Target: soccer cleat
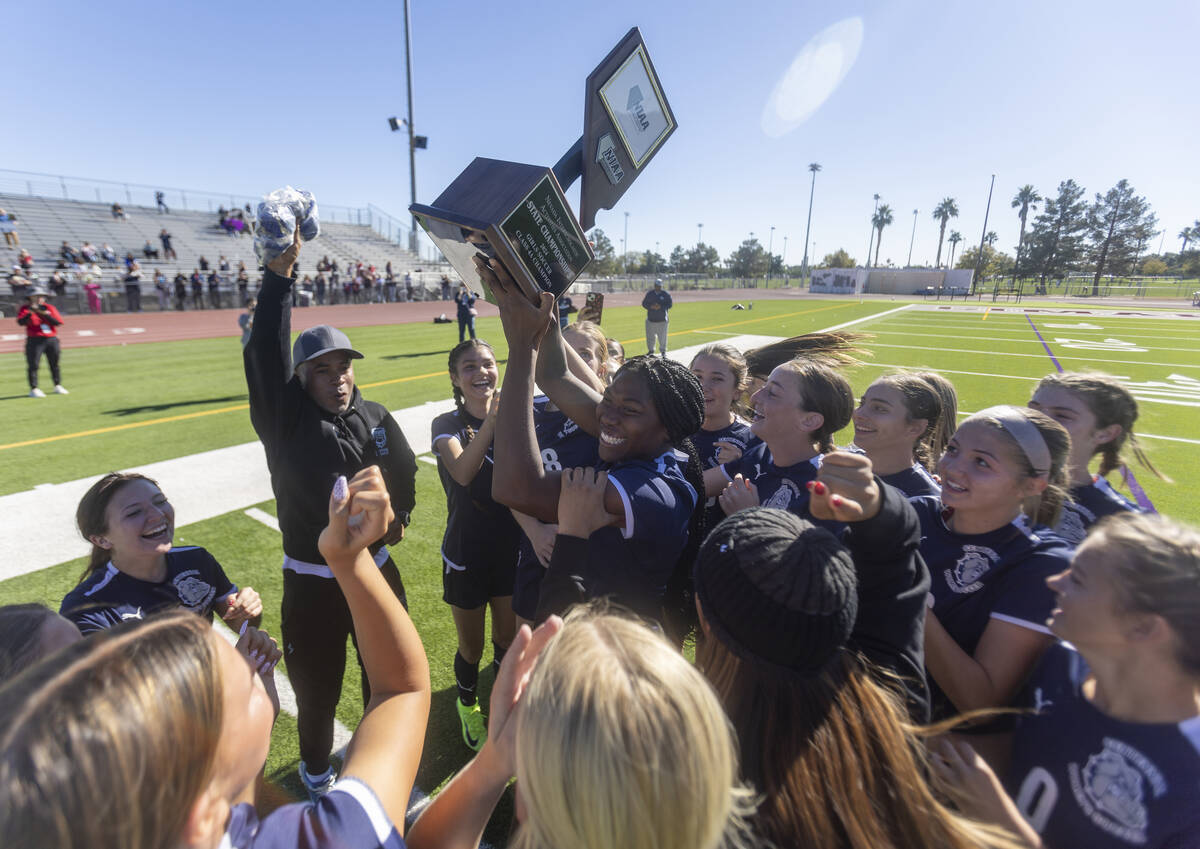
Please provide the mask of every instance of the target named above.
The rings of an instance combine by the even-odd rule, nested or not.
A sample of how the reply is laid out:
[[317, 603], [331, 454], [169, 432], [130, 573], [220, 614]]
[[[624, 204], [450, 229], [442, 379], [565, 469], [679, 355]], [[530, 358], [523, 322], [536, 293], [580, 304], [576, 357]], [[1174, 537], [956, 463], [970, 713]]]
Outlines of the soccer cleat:
[[309, 775], [305, 763], [301, 761], [299, 767], [299, 773], [301, 781], [307, 791], [310, 801], [315, 803], [331, 789], [336, 781], [338, 776], [331, 766], [326, 770], [325, 774], [314, 781]]
[[56, 384], [53, 390], [55, 394], [64, 395], [69, 394], [68, 390], [60, 384]]
[[464, 705], [461, 700], [456, 699], [456, 705], [462, 727], [463, 740], [468, 747], [474, 751], [480, 751], [487, 738], [487, 732], [484, 717], [478, 703], [470, 706]]
[[40, 398], [46, 397], [45, 393], [39, 388], [35, 387], [30, 390], [29, 397]]

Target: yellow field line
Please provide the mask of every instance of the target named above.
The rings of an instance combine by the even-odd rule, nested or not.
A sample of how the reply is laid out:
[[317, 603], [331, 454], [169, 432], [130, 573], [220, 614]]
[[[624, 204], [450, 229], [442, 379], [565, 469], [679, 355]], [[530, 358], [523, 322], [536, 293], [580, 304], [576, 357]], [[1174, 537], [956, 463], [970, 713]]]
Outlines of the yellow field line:
[[[16, 448], [49, 443], [57, 441], [102, 434], [197, 418], [248, 409], [248, 403], [210, 410], [189, 413], [53, 436], [0, 445], [0, 451]], [[679, 332], [673, 336], [786, 318], [806, 314], [841, 308], [846, 305], [841, 304], [831, 306], [721, 324]], [[437, 377], [446, 375], [445, 371], [436, 372], [367, 383], [358, 384], [360, 389], [371, 388]], [[628, 344], [639, 341], [640, 337], [621, 343]]]

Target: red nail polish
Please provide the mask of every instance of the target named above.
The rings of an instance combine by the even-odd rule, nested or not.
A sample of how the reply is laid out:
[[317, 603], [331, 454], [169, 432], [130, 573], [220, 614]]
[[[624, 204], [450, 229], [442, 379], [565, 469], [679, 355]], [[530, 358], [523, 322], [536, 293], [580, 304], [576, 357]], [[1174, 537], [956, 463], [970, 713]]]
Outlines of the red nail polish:
[[831, 503], [836, 507], [841, 506], [843, 502], [842, 497], [835, 495], [831, 497]]
[[826, 488], [824, 484], [818, 481], [813, 483], [813, 490], [816, 494], [820, 495], [824, 495], [826, 491]]

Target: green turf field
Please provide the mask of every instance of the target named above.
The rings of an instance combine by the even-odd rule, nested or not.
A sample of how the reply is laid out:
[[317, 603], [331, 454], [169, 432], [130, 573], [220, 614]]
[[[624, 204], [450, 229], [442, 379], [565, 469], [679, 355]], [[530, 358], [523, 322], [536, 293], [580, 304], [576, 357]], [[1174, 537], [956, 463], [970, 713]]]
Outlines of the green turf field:
[[[240, 347], [236, 338], [67, 350], [62, 364], [72, 395], [36, 401], [26, 398], [22, 355], [0, 355], [0, 408], [5, 426], [0, 437], [0, 495], [27, 490], [39, 483], [66, 481], [254, 440], [246, 411]], [[1200, 524], [1187, 470], [1200, 467], [1200, 433], [1192, 423], [1200, 406], [1200, 335], [1194, 322], [1161, 318], [1034, 315], [1033, 321], [1064, 369], [1099, 369], [1125, 378], [1140, 396], [1142, 445], [1159, 468], [1180, 482], [1169, 485], [1135, 465], [1141, 484], [1161, 511]], [[899, 366], [942, 370], [958, 387], [961, 410], [970, 412], [995, 403], [1025, 403], [1037, 378], [1055, 369], [1025, 314], [906, 310], [860, 323], [850, 329], [871, 335], [862, 345], [871, 355], [849, 375], [858, 393], [878, 374]], [[444, 500], [433, 465], [418, 463], [417, 506], [408, 538], [394, 551], [409, 592], [411, 611], [430, 655], [434, 698], [419, 786], [430, 793], [467, 760], [453, 705], [454, 629], [441, 596], [439, 545], [444, 524]], [[450, 396], [445, 354], [457, 339], [456, 326], [410, 325], [353, 329], [351, 337], [370, 357], [355, 365], [364, 394], [395, 409]], [[755, 302], [753, 311], [730, 311], [730, 302], [680, 303], [672, 310], [671, 341], [675, 348], [747, 334], [785, 336], [816, 330], [895, 310], [899, 303], [796, 299]], [[257, 588], [266, 602], [265, 628], [277, 634], [281, 583], [278, 533], [238, 511], [190, 525], [182, 514], [176, 542], [202, 545], [214, 553], [234, 581]], [[74, 561], [0, 583], [4, 603], [37, 600], [56, 606], [78, 577], [84, 562]], [[298, 792], [294, 718], [280, 714], [267, 773], [287, 789]], [[605, 331], [626, 343], [630, 355], [642, 351], [644, 311], [633, 307], [605, 310]], [[351, 654], [338, 718], [352, 729], [361, 711], [358, 669]], [[501, 360], [506, 352], [497, 318], [479, 320], [479, 335], [492, 341]], [[489, 828], [489, 839], [501, 841], [509, 825], [507, 806]], [[492, 673], [480, 675], [485, 700]], [[273, 513], [273, 501], [257, 506]]]

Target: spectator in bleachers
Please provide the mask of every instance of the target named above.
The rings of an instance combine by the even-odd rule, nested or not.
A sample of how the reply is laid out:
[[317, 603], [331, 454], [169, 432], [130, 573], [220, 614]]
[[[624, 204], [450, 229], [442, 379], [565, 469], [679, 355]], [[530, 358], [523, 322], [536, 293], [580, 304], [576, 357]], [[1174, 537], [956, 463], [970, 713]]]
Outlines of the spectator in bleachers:
[[20, 266], [14, 266], [9, 276], [8, 280], [14, 300], [23, 300], [30, 287], [30, 282], [21, 272]]
[[148, 260], [152, 259], [156, 260], [159, 259], [159, 253], [158, 249], [154, 248], [150, 241], [147, 239], [144, 244], [143, 249], [144, 258]]
[[204, 309], [203, 294], [203, 277], [198, 269], [194, 269], [190, 279], [193, 302], [194, 309]]
[[101, 255], [105, 261], [112, 265], [117, 265], [118, 260], [114, 250], [108, 243], [104, 243], [101, 250]]
[[60, 299], [59, 303], [62, 303], [61, 299], [65, 296], [67, 283], [67, 278], [62, 270], [55, 269], [48, 280], [48, 284], [55, 297]]
[[249, 278], [243, 262], [241, 263], [236, 278], [236, 282], [238, 294], [238, 302], [243, 304], [247, 302], [248, 294]]
[[218, 262], [218, 269], [223, 272], [226, 272], [231, 270], [230, 264], [228, 260], [224, 255], [220, 255]]
[[0, 233], [3, 233], [6, 247], [16, 249], [20, 244], [19, 236], [16, 230], [16, 217], [0, 208]]
[[449, 276], [445, 274], [441, 275], [440, 283], [442, 300], [451, 300], [451, 282]]
[[209, 271], [209, 263], [205, 257], [201, 255], [198, 260], [199, 268], [200, 271]]
[[221, 308], [220, 288], [222, 281], [218, 270], [213, 270], [209, 275], [207, 279], [207, 285], [210, 305], [212, 309], [217, 309]]
[[384, 286], [384, 301], [389, 303], [397, 301], [397, 282], [394, 274], [391, 268], [391, 262], [389, 261], [386, 268]]
[[111, 206], [111, 213], [113, 218], [124, 220], [128, 217], [119, 203], [115, 202]]
[[162, 247], [163, 260], [169, 259], [177, 260], [177, 255], [172, 245], [172, 236], [165, 228], [160, 231], [159, 237]]
[[406, 272], [404, 280], [405, 280], [405, 300], [409, 302], [413, 301], [415, 292], [412, 280], [411, 273]]
[[178, 311], [184, 311], [187, 294], [187, 277], [180, 271], [177, 272], [173, 281], [174, 286], [175, 308]]
[[127, 267], [124, 279], [127, 302], [127, 310], [132, 313], [141, 311], [141, 281], [142, 273], [140, 265], [131, 255], [127, 255]]
[[155, 191], [155, 197], [157, 208], [160, 214], [169, 214], [169, 209], [165, 202], [164, 192], [160, 191]]
[[60, 257], [63, 259], [73, 263], [78, 261], [79, 255], [77, 251], [71, 246], [67, 240], [63, 240], [60, 250]]
[[136, 261], [132, 253], [127, 251], [123, 261], [127, 272], [136, 262]]
[[18, 260], [19, 265], [23, 271], [27, 272], [31, 270], [34, 264], [34, 260], [31, 254], [25, 249], [21, 249], [19, 253]]
[[323, 273], [319, 271], [314, 281], [316, 301], [318, 305], [325, 305], [327, 282]]
[[328, 255], [324, 255], [321, 260], [319, 260], [316, 267], [318, 272], [326, 272], [330, 270], [330, 261]]
[[89, 263], [93, 263], [98, 260], [99, 254], [97, 250], [93, 244], [85, 240], [82, 245], [79, 252], [83, 261]]
[[154, 283], [158, 302], [159, 310], [165, 312], [168, 308], [169, 299], [171, 288], [163, 270], [160, 268], [155, 270]]
[[246, 272], [247, 268], [244, 260], [239, 260], [238, 267], [238, 272]]

